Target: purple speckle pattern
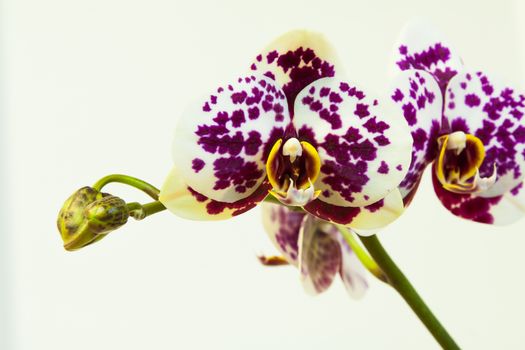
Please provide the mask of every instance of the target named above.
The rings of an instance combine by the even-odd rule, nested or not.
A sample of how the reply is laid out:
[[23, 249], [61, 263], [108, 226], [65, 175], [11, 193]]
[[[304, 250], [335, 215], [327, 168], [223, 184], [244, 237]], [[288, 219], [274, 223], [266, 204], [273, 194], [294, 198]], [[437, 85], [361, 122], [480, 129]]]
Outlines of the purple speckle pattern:
[[[303, 91], [299, 94], [295, 104], [296, 116], [293, 122], [298, 132], [299, 138], [306, 140], [317, 147], [322, 161], [320, 176], [316, 182], [315, 187], [323, 191], [318, 199], [336, 205], [344, 205], [344, 203], [357, 203], [365, 205], [378, 199], [375, 194], [366, 193], [371, 186], [370, 179], [392, 174], [387, 170], [395, 167], [399, 162], [394, 164], [392, 159], [386, 159], [389, 150], [393, 143], [391, 126], [391, 122], [382, 110], [383, 106], [377, 99], [367, 96], [364, 91], [349, 83], [328, 78], [319, 80]], [[374, 184], [375, 189], [383, 184]], [[315, 129], [310, 128], [311, 125], [317, 125]]]
[[187, 189], [194, 199], [205, 207], [207, 214], [212, 216], [221, 214], [228, 212], [233, 217], [244, 213], [256, 206], [268, 196], [268, 192], [271, 188], [268, 182], [264, 181], [252, 194], [233, 203], [227, 203], [214, 200], [209, 198], [190, 187], [187, 187]]
[[480, 170], [481, 177], [491, 176], [495, 163], [498, 174], [498, 181], [506, 181], [505, 189], [509, 190], [520, 184], [524, 176], [525, 158], [525, 96], [516, 92], [511, 88], [490, 80], [486, 75], [481, 72], [473, 73], [460, 73], [452, 80], [447, 88], [447, 101], [455, 104], [455, 108], [445, 108], [444, 114], [450, 122], [452, 132], [458, 130], [471, 133], [480, 139], [484, 144], [486, 155]]
[[309, 293], [316, 294], [325, 291], [332, 283], [336, 275], [340, 270], [342, 261], [341, 248], [338, 242], [328, 234], [320, 230], [315, 219], [309, 218], [304, 222], [303, 235], [301, 240], [300, 253], [300, 265], [303, 284]]
[[[364, 137], [361, 133], [361, 128], [351, 126], [346, 128], [346, 132], [342, 135], [335, 132], [326, 134], [322, 143], [318, 141], [319, 145], [328, 155], [322, 165], [321, 172], [325, 175], [323, 181], [332, 191], [337, 191], [346, 200], [350, 202], [354, 201], [354, 193], [362, 191], [369, 178], [367, 174], [368, 166], [367, 161], [375, 160], [377, 153], [377, 142]], [[371, 106], [364, 101], [365, 93], [345, 83], [334, 89], [326, 86], [313, 93], [308, 92], [299, 102], [317, 114], [319, 118], [325, 121], [329, 124], [332, 131], [343, 129], [342, 117], [339, 111], [340, 105], [343, 101], [342, 95], [347, 100], [355, 101], [353, 111], [354, 116], [362, 120], [366, 118], [366, 122], [361, 124], [378, 136], [384, 136], [384, 130], [388, 129], [388, 124], [381, 122], [377, 123], [374, 118], [367, 118], [371, 116], [369, 109]], [[336, 112], [329, 111], [333, 105]]]
[[202, 159], [196, 158], [195, 157], [192, 161], [192, 169], [197, 173], [202, 170], [202, 169], [205, 165], [205, 163]]
[[233, 202], [252, 194], [265, 178], [265, 152], [278, 138], [283, 137], [284, 130], [290, 121], [286, 99], [283, 91], [270, 78], [251, 76], [237, 78], [234, 82], [219, 87], [190, 115], [182, 116], [181, 121], [182, 126], [178, 128], [174, 146], [174, 158], [176, 166], [180, 169], [188, 186], [200, 193], [218, 201]]
[[[436, 29], [424, 22], [416, 20], [409, 23], [405, 28], [401, 34], [400, 40], [395, 53], [395, 65], [402, 71], [418, 70], [430, 74], [437, 84], [441, 93], [435, 96], [443, 102], [445, 98], [445, 91], [448, 84], [455, 75], [463, 69], [463, 63], [461, 59]], [[406, 107], [403, 111], [405, 117], [408, 121], [413, 120], [414, 112], [418, 112], [415, 108], [418, 103], [413, 105], [414, 108]], [[447, 121], [440, 112], [440, 127], [444, 129], [448, 128]]]
[[286, 96], [288, 103], [290, 115], [293, 117], [293, 106], [295, 99], [299, 92], [311, 83], [321, 78], [328, 77], [332, 77], [336, 74], [334, 64], [321, 58], [314, 47], [309, 47], [298, 43], [295, 47], [291, 46], [281, 51], [274, 49], [269, 50], [265, 55], [257, 55], [255, 62], [251, 65], [251, 70], [264, 75], [272, 79], [285, 75], [284, 81], [279, 81]]
[[245, 162], [240, 156], [235, 156], [233, 157], [223, 157], [219, 158], [214, 161], [214, 167], [216, 179], [213, 189], [216, 190], [224, 189], [230, 187], [234, 187], [237, 192], [242, 193], [246, 192], [246, 190], [255, 186], [259, 178], [263, 176], [263, 171], [258, 168], [255, 162]]
[[523, 182], [503, 195], [487, 198], [470, 194], [457, 194], [444, 190], [437, 177], [433, 174], [433, 183], [435, 192], [440, 201], [451, 213], [459, 217], [481, 223], [497, 225], [507, 225], [515, 222], [523, 217], [523, 209], [525, 206], [525, 192]]
[[[396, 62], [397, 66], [403, 71], [413, 69], [427, 71], [435, 78], [442, 92], [444, 92], [450, 79], [456, 75], [461, 66], [459, 58], [453, 55], [453, 53], [447, 45], [440, 41], [418, 42], [416, 38], [408, 37], [404, 39], [404, 42], [398, 48], [398, 58]], [[415, 37], [419, 33], [412, 33]]]
[[297, 264], [298, 254], [298, 248], [299, 232], [306, 214], [303, 212], [293, 211], [283, 206], [270, 204], [264, 204], [263, 209], [264, 218], [263, 219], [264, 226], [272, 241], [283, 256], [292, 264]]
[[350, 296], [357, 298], [362, 297], [368, 286], [364, 273], [364, 268], [335, 226], [331, 225], [308, 214], [291, 210], [285, 207], [266, 203], [263, 206], [263, 221], [264, 227], [272, 241], [283, 256], [290, 264], [300, 267], [303, 283], [308, 292], [315, 294], [322, 292], [330, 286], [338, 271]]
[[[468, 94], [465, 96], [464, 103], [465, 105], [472, 108], [475, 107], [479, 106], [481, 101], [479, 97], [475, 94]], [[449, 106], [453, 107], [451, 108], [453, 109], [455, 105], [455, 103], [453, 102], [449, 102]], [[467, 84], [463, 83], [461, 84], [465, 84], [465, 85]]]
[[391, 96], [392, 100], [398, 107], [400, 112], [408, 122], [413, 141], [410, 167], [407, 174], [399, 186], [402, 195], [405, 197], [412, 191], [418, 182], [427, 165], [431, 163], [435, 158], [437, 154], [437, 145], [436, 140], [440, 131], [440, 127], [442, 103], [440, 98], [441, 92], [434, 79], [430, 74], [423, 71], [411, 70], [400, 73], [397, 77], [392, 87], [393, 92]]
[[[361, 207], [344, 207], [330, 204], [318, 199], [317, 199], [305, 205], [304, 209], [311, 214], [315, 216], [331, 222], [342, 224], [344, 225], [349, 224], [357, 217], [361, 211]], [[328, 196], [323, 196], [328, 199], [331, 192], [328, 192]]]
[[380, 173], [384, 174], [388, 174], [389, 170], [389, 166], [388, 165], [385, 161], [381, 161], [380, 167], [379, 167], [377, 171]]
[[327, 221], [345, 225], [351, 224], [360, 214], [377, 213], [380, 209], [387, 208], [384, 199], [363, 207], [344, 207], [330, 204], [317, 199], [305, 205], [304, 209], [309, 213], [317, 217]]
[[491, 209], [499, 204], [504, 196], [500, 196], [489, 198], [485, 198], [469, 194], [458, 194], [445, 190], [437, 178], [434, 171], [432, 172], [433, 182], [435, 192], [438, 198], [447, 209], [453, 214], [462, 218], [485, 224], [494, 224], [495, 219], [491, 212]]

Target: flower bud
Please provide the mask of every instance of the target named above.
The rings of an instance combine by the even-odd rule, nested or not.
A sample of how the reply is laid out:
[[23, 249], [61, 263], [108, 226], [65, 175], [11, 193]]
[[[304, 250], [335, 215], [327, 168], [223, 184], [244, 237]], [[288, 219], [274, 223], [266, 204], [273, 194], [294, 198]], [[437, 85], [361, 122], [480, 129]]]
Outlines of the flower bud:
[[69, 251], [80, 249], [101, 239], [110, 232], [125, 224], [130, 214], [125, 202], [121, 199], [106, 193], [102, 193], [90, 187], [83, 187], [77, 191], [66, 200], [59, 214], [57, 222], [58, 229], [62, 237], [64, 244], [64, 248]]

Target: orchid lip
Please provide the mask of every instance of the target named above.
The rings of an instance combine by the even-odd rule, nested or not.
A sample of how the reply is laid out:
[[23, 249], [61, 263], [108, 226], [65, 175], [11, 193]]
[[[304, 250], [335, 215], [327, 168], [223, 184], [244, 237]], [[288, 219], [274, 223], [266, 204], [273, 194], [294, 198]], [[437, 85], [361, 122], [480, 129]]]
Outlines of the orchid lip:
[[438, 138], [438, 143], [440, 150], [439, 155], [436, 161], [435, 170], [437, 178], [445, 189], [451, 192], [462, 194], [472, 194], [481, 193], [491, 188], [497, 180], [497, 170], [495, 164], [493, 172], [489, 177], [480, 177], [479, 169], [485, 158], [485, 149], [481, 140], [475, 136], [461, 131], [457, 131]]
[[319, 175], [320, 169], [320, 159], [317, 150], [312, 145], [305, 141], [300, 141], [296, 138], [291, 138], [284, 142], [281, 138], [274, 144], [270, 152], [266, 165], [268, 179], [272, 187], [271, 194], [284, 204], [294, 206], [304, 206], [319, 196], [320, 191], [316, 191], [313, 184]]
[[310, 187], [303, 189], [297, 189], [292, 180], [290, 180], [290, 184], [288, 189], [285, 193], [278, 191], [272, 190], [268, 191], [282, 203], [286, 205], [293, 206], [304, 206], [310, 202], [316, 199], [320, 194], [321, 190], [315, 190], [314, 186], [310, 179], [309, 180]]

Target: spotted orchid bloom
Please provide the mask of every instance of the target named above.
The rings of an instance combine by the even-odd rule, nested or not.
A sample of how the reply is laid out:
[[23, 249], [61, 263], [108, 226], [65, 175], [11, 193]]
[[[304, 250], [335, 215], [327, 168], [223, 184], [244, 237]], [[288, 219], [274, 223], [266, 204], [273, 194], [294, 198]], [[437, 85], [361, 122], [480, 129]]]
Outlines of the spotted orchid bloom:
[[525, 194], [522, 189], [525, 172], [525, 96], [517, 92], [512, 88], [488, 77], [485, 73], [468, 69], [450, 45], [444, 41], [436, 29], [418, 21], [409, 24], [403, 32], [396, 53], [396, 65], [402, 72], [395, 80], [391, 98], [397, 103], [410, 127], [413, 139], [412, 161], [408, 174], [399, 187], [407, 206], [410, 202], [418, 186], [421, 176], [427, 165], [433, 163], [432, 174], [435, 192], [442, 203], [454, 215], [477, 222], [493, 224], [509, 224], [520, 218], [525, 210]]
[[393, 115], [398, 112], [387, 94], [381, 99], [370, 94], [359, 86], [345, 79], [332, 48], [321, 35], [305, 31], [293, 31], [276, 40], [254, 60], [246, 74], [229, 83], [220, 86], [189, 109], [179, 120], [173, 146], [174, 167], [165, 182], [159, 199], [171, 212], [185, 218], [197, 220], [220, 220], [241, 214], [254, 207], [270, 195], [285, 205], [302, 207], [308, 212], [323, 219], [357, 228], [372, 229], [384, 226], [399, 216], [403, 209], [403, 202], [397, 187], [407, 172], [410, 161], [411, 139], [406, 121]]
[[[330, 286], [338, 273], [349, 295], [354, 298], [361, 298], [369, 287], [364, 276], [365, 269], [351, 248], [334, 225], [326, 222], [302, 211], [293, 211], [286, 207], [268, 203], [262, 204], [263, 223], [264, 227], [271, 240], [282, 256], [285, 263], [295, 266], [300, 270], [301, 281], [305, 290], [310, 294], [315, 295], [325, 291]], [[265, 264], [275, 263], [275, 258], [261, 257], [261, 261]]]

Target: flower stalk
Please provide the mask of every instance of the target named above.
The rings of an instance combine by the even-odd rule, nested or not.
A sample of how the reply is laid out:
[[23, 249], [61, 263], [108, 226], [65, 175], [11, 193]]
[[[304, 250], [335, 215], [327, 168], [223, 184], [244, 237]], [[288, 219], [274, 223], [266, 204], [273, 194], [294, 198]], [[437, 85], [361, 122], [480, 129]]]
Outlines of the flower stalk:
[[460, 349], [456, 343], [444, 327], [439, 321], [426, 304], [403, 273], [394, 262], [383, 247], [376, 234], [368, 237], [358, 236], [372, 257], [388, 278], [388, 283], [399, 293], [436, 340], [444, 349], [449, 350]]
[[[119, 174], [113, 174], [104, 177], [96, 182], [91, 188], [85, 187], [74, 193], [65, 203], [59, 215], [58, 226], [64, 241], [64, 247], [68, 250], [77, 250], [96, 242], [126, 223], [128, 217], [140, 220], [166, 209], [164, 205], [158, 201], [159, 191], [156, 187], [144, 181], [130, 176]], [[366, 269], [381, 281], [390, 284], [403, 298], [437, 341], [445, 349], [459, 349], [458, 346], [425, 303], [408, 280], [387, 253], [375, 235], [368, 237], [358, 236], [366, 249], [362, 247], [349, 229], [342, 225], [334, 225]], [[129, 185], [144, 192], [155, 200], [146, 204], [135, 202], [128, 203], [117, 197], [100, 191], [108, 184], [117, 182]], [[269, 195], [265, 201], [271, 203], [284, 205]], [[290, 209], [304, 210], [298, 206]]]
[[93, 185], [93, 189], [97, 191], [101, 191], [103, 187], [110, 183], [122, 183], [136, 188], [144, 192], [148, 195], [155, 200], [158, 200], [160, 190], [154, 186], [144, 181], [134, 177], [126, 175], [118, 174], [112, 174], [104, 177], [99, 180]]

